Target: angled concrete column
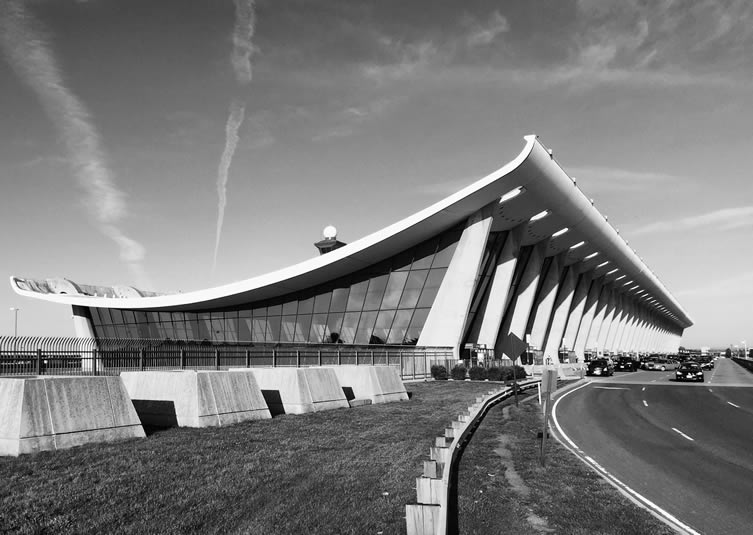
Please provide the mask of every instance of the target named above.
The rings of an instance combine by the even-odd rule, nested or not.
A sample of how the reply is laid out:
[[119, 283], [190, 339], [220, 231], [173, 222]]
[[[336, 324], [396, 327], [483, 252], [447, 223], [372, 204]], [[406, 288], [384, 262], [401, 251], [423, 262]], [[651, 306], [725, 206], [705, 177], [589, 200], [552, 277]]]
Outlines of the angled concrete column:
[[592, 281], [586, 301], [582, 319], [578, 328], [573, 348], [579, 360], [583, 360], [589, 332], [591, 328], [603, 287], [603, 277]]
[[598, 351], [602, 348], [598, 344], [598, 337], [607, 309], [608, 304], [611, 296], [611, 285], [604, 285], [600, 294], [593, 320], [587, 337], [586, 350]]
[[640, 305], [636, 302], [634, 302], [634, 313], [636, 317], [627, 345], [629, 351], [636, 353], [640, 352], [639, 342], [645, 325], [644, 311]]
[[597, 337], [597, 347], [601, 348], [605, 352], [607, 349], [607, 340], [609, 331], [614, 321], [616, 309], [617, 297], [616, 293], [613, 289], [609, 295], [605, 312]]
[[495, 353], [515, 361], [526, 348], [526, 343], [525, 339], [526, 329], [533, 305], [544, 259], [544, 254], [547, 245], [546, 241], [533, 246], [527, 263], [522, 274], [518, 287], [508, 307], [507, 316], [503, 322], [503, 326], [495, 346]]
[[[557, 362], [557, 358], [562, 342], [566, 326], [576, 291], [576, 277], [574, 266], [567, 266], [566, 270], [556, 298], [549, 328], [543, 348], [544, 347], [544, 356], [551, 356]], [[583, 292], [584, 297], [586, 292]]]
[[609, 350], [612, 354], [617, 352], [617, 337], [623, 326], [627, 315], [627, 311], [625, 307], [624, 296], [619, 293], [616, 297], [616, 304], [613, 319], [608, 332], [605, 344], [605, 349]]
[[[553, 311], [563, 272], [565, 268], [562, 265], [563, 255], [557, 255], [551, 259], [549, 266], [540, 283], [535, 306], [533, 310], [533, 321], [531, 329], [531, 342], [532, 346], [543, 350], [545, 345], [545, 339], [547, 331]], [[551, 357], [554, 362], [558, 362], [558, 355], [557, 350], [552, 354], [544, 353], [544, 357]]]
[[627, 295], [624, 299], [624, 304], [626, 312], [625, 321], [623, 322], [621, 330], [618, 332], [616, 344], [617, 346], [617, 350], [621, 352], [629, 352], [628, 343], [627, 341], [631, 330], [636, 320], [634, 305], [631, 299]]
[[478, 280], [480, 268], [493, 219], [493, 204], [488, 206], [469, 217], [452, 259], [428, 316], [418, 341], [418, 346], [439, 346], [452, 347], [455, 357], [459, 358], [459, 350], [474, 290]]
[[[569, 314], [567, 317], [565, 330], [562, 339], [562, 343], [566, 348], [570, 349], [574, 348], [579, 328], [584, 315], [588, 293], [593, 281], [593, 272], [589, 271], [580, 274], [573, 297]], [[583, 359], [581, 354], [578, 359]]]
[[478, 343], [489, 348], [494, 347], [500, 331], [502, 321], [510, 296], [510, 290], [519, 256], [522, 237], [527, 227], [527, 221], [525, 225], [521, 225], [509, 231], [497, 261], [478, 337]]

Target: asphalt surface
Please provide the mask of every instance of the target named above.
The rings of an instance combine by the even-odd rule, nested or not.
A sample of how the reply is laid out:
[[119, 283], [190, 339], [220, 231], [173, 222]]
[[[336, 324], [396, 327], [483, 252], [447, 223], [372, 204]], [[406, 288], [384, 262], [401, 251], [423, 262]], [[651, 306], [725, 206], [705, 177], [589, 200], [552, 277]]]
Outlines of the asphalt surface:
[[[679, 383], [674, 381], [674, 371], [658, 371], [618, 372], [610, 378], [590, 378], [586, 385], [562, 396], [555, 408], [556, 420], [561, 430], [581, 454], [631, 489], [652, 502], [695, 532], [709, 534], [753, 534], [753, 374], [728, 359], [720, 358], [713, 370], [705, 371], [705, 383]], [[584, 507], [598, 507], [584, 499]]]

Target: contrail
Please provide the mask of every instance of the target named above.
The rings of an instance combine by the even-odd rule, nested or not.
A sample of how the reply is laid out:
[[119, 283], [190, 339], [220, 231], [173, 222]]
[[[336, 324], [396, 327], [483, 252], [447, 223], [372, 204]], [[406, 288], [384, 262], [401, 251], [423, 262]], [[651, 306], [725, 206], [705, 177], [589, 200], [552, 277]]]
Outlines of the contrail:
[[[235, 0], [235, 23], [232, 37], [233, 45], [231, 56], [231, 62], [237, 83], [242, 87], [248, 85], [252, 79], [251, 56], [255, 50], [252, 41], [255, 29], [255, 21], [254, 0]], [[229, 115], [226, 125], [226, 142], [219, 166], [217, 180], [218, 202], [218, 216], [216, 230], [216, 236], [212, 272], [216, 267], [218, 253], [227, 198], [227, 191], [228, 173], [239, 138], [238, 131], [244, 120], [245, 106], [242, 100], [235, 98], [231, 104]]]
[[31, 88], [43, 106], [47, 115], [51, 119], [64, 143], [73, 172], [86, 195], [85, 201], [88, 211], [102, 233], [117, 244], [121, 260], [126, 263], [139, 284], [149, 284], [142, 264], [145, 254], [143, 246], [123, 233], [118, 224], [127, 211], [124, 194], [117, 188], [100, 145], [100, 138], [83, 103], [66, 86], [49, 45], [45, 40], [41, 25], [27, 10], [23, 0], [3, 0], [0, 4], [0, 46], [20, 79]]

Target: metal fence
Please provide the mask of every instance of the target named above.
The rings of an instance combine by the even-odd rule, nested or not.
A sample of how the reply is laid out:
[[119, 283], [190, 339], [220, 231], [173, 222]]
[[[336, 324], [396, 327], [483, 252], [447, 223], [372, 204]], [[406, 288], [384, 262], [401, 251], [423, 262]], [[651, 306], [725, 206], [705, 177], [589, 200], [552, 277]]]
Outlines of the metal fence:
[[0, 337], [0, 376], [59, 375], [117, 375], [123, 371], [192, 369], [197, 370], [222, 370], [241, 367], [297, 367], [351, 365], [385, 365], [398, 367], [403, 380], [430, 378], [432, 364], [444, 365], [448, 370], [457, 363], [450, 348], [432, 348], [408, 346], [287, 345], [213, 344], [203, 341], [186, 341], [143, 339], [112, 339], [29, 337]]

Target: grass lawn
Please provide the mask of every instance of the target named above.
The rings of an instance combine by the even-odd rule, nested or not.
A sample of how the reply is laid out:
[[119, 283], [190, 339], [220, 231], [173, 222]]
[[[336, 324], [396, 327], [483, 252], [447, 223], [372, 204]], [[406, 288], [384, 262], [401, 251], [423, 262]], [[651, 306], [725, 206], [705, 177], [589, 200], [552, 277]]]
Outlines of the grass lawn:
[[406, 384], [412, 400], [302, 415], [284, 415], [270, 420], [249, 422], [223, 428], [173, 429], [157, 432], [144, 439], [108, 444], [89, 445], [73, 449], [0, 459], [0, 533], [176, 533], [180, 532], [285, 534], [312, 533], [392, 534], [405, 532], [404, 505], [415, 500], [415, 478], [420, 475], [434, 438], [481, 394], [491, 389], [488, 383], [442, 381]]
[[497, 406], [488, 414], [465, 451], [460, 465], [459, 488], [460, 534], [531, 534], [552, 533], [574, 535], [613, 534], [675, 534], [673, 530], [634, 504], [577, 459], [553, 438], [547, 440], [546, 467], [540, 465], [538, 433], [543, 429], [541, 411], [537, 401], [520, 403], [519, 408]]

